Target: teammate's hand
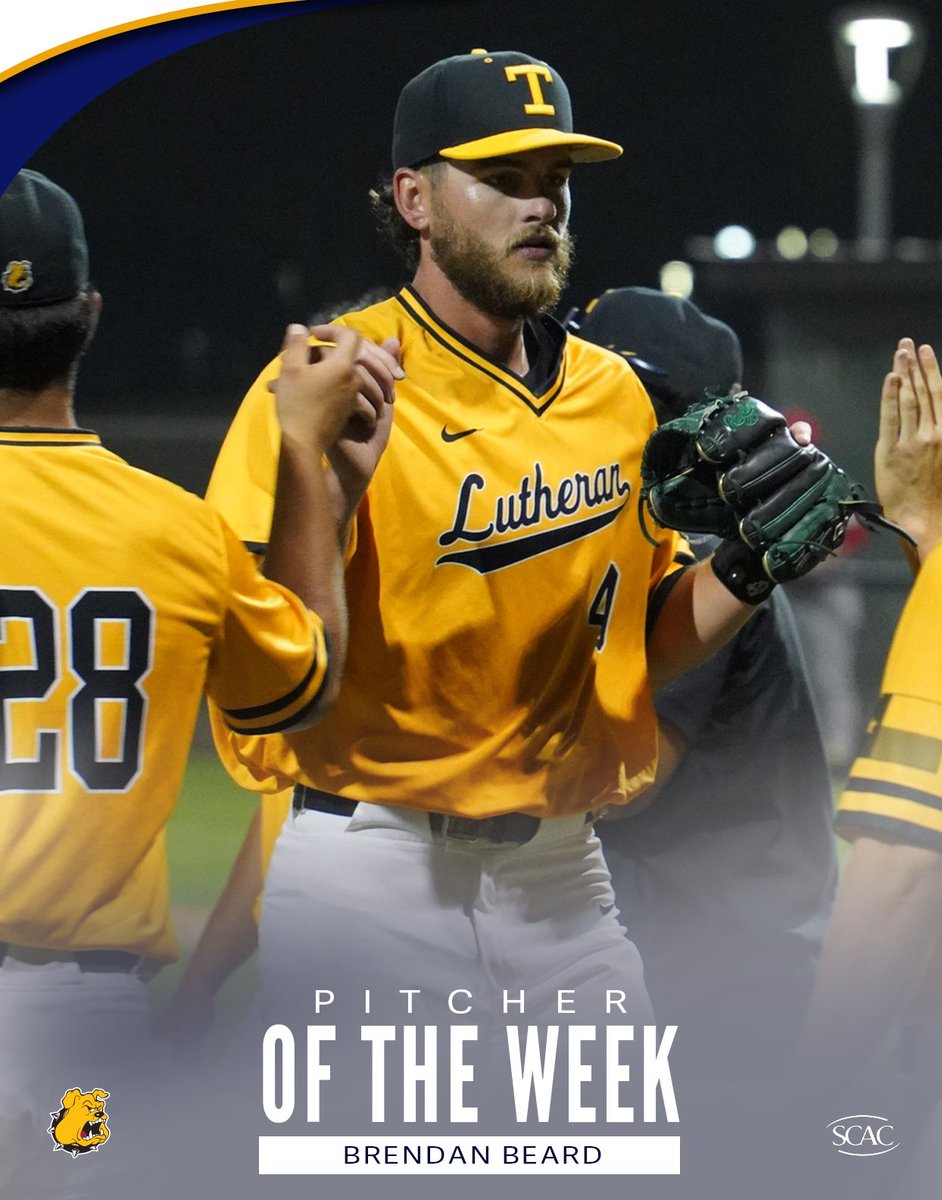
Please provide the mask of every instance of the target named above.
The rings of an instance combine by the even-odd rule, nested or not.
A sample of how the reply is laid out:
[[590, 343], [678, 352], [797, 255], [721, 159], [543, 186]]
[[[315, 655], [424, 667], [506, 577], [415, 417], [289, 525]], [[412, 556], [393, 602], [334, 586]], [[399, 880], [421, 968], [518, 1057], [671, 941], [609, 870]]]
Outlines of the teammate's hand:
[[[368, 441], [376, 423], [385, 419], [385, 406], [394, 403], [396, 382], [405, 377], [400, 362], [400, 346], [397, 339], [390, 338], [378, 344], [361, 337], [355, 359], [360, 379], [357, 408], [344, 431], [344, 437], [360, 441]], [[337, 325], [313, 326], [310, 333], [320, 341], [336, 341]]]
[[[380, 346], [362, 338], [354, 331], [340, 325], [320, 325], [308, 329], [300, 325], [288, 326], [283, 345], [281, 374], [269, 386], [276, 396], [276, 407], [283, 434], [308, 441], [319, 441], [326, 450], [342, 436], [366, 441], [394, 399], [396, 380], [403, 377], [398, 355], [398, 341], [390, 338]], [[311, 347], [309, 341], [311, 335], [323, 344]]]
[[324, 326], [319, 328], [332, 345], [310, 347], [309, 332], [305, 326], [295, 324], [287, 327], [282, 350], [280, 375], [268, 385], [275, 395], [277, 414], [283, 438], [320, 452], [328, 450], [341, 435], [349, 420], [364, 405], [373, 414], [373, 402], [365, 403], [360, 395], [365, 379], [357, 360], [361, 352], [361, 339], [355, 331], [341, 327]]
[[[315, 392], [330, 385], [332, 381], [316, 374], [333, 360], [338, 385], [355, 388], [353, 404], [340, 424], [331, 423], [326, 431], [329, 440], [322, 442], [329, 464], [328, 480], [339, 529], [347, 530], [389, 439], [396, 382], [405, 377], [400, 362], [400, 342], [392, 336], [379, 345], [358, 336], [352, 329], [337, 325], [318, 325], [310, 329], [294, 324], [288, 328], [283, 348], [281, 376], [267, 385], [275, 395], [284, 438], [286, 418], [293, 432], [295, 418], [300, 419], [300, 436], [309, 438], [325, 435], [310, 410], [316, 405]], [[309, 346], [311, 335], [325, 345]], [[352, 369], [353, 377], [343, 374]], [[313, 420], [314, 427], [304, 424]]]
[[879, 434], [874, 457], [876, 490], [887, 517], [905, 529], [917, 542], [919, 559], [923, 561], [930, 550], [942, 537], [942, 374], [932, 347], [923, 344], [917, 351], [912, 338], [902, 338], [894, 357], [893, 369], [885, 378], [881, 395]]
[[[338, 527], [344, 531], [348, 529], [388, 442], [392, 426], [393, 410], [390, 403], [385, 403], [372, 421], [356, 414], [348, 423], [341, 438], [332, 446], [327, 455], [329, 465], [328, 482], [333, 500]], [[396, 381], [404, 377], [400, 362], [400, 342], [395, 338], [388, 338], [380, 345], [364, 341], [364, 361], [361, 365], [374, 374], [374, 378], [386, 388], [391, 399]]]
[[190, 982], [184, 982], [177, 990], [155, 1019], [155, 1032], [160, 1039], [180, 1050], [185, 1050], [194, 1046], [205, 1038], [209, 1031], [215, 1015], [215, 998], [212, 992], [205, 991]]

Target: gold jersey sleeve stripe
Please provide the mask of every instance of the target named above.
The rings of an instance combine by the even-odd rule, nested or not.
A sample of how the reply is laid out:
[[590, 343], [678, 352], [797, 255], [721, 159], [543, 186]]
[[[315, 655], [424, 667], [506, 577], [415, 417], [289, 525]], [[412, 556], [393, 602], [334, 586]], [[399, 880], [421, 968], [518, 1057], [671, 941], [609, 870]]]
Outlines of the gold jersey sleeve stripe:
[[937, 773], [942, 763], [942, 740], [919, 733], [883, 725], [878, 730], [867, 752], [867, 757], [874, 760], [893, 763], [932, 773]]
[[[896, 801], [909, 802], [938, 809], [942, 812], [942, 798], [939, 794], [912, 787], [904, 786], [894, 782], [861, 777], [851, 775], [845, 787], [845, 793], [861, 793], [873, 796], [891, 797]], [[942, 816], [940, 816], [940, 828], [942, 828]]]
[[845, 809], [838, 814], [839, 820], [836, 825], [836, 831], [840, 836], [851, 840], [858, 835], [881, 835], [886, 839], [942, 852], [942, 830], [926, 826], [921, 820], [909, 821], [899, 817], [890, 817], [882, 813], [869, 811], [863, 807], [859, 809]]
[[309, 702], [296, 712], [277, 722], [264, 725], [240, 726], [227, 721], [228, 728], [234, 733], [245, 735], [271, 734], [289, 731], [307, 718], [310, 713], [317, 705], [327, 684], [328, 675], [326, 671], [319, 687]]
[[[281, 714], [299, 699], [309, 687], [315, 673], [321, 665], [316, 654], [312, 658], [310, 667], [301, 682], [287, 694], [271, 702], [257, 706], [235, 709], [223, 709], [230, 725], [235, 721], [249, 721], [263, 717]], [[325, 631], [324, 638], [328, 640]]]

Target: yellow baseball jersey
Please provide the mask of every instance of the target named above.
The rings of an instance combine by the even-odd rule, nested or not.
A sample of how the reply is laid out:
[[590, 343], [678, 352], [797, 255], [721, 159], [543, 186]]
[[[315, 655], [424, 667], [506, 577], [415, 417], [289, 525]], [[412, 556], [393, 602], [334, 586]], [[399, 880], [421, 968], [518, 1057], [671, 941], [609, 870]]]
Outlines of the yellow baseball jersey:
[[321, 623], [292, 594], [263, 578], [237, 538], [210, 506], [173, 485], [131, 467], [103, 447], [95, 434], [79, 430], [0, 429], [0, 468], [7, 542], [0, 574], [0, 855], [4, 884], [0, 897], [0, 942], [52, 949], [120, 949], [168, 961], [178, 953], [169, 917], [164, 828], [176, 800], [202, 692], [212, 695], [228, 727], [246, 732], [284, 728], [314, 703], [324, 681], [328, 658]]
[[942, 612], [942, 545], [934, 549], [921, 569], [897, 627], [884, 674], [880, 715], [872, 724], [866, 748], [854, 764], [838, 806], [836, 825], [838, 832], [858, 831], [882, 834], [907, 843], [942, 851], [942, 646], [937, 633]]
[[[356, 541], [346, 572], [351, 637], [338, 702], [316, 730], [279, 737], [243, 739], [216, 725], [217, 745], [232, 774], [243, 785], [273, 791], [295, 780], [352, 799], [479, 817], [514, 811], [557, 817], [627, 800], [650, 783], [656, 763], [656, 726], [647, 679], [644, 629], [651, 596], [674, 570], [684, 541], [666, 530], [656, 546], [644, 540], [637, 516], [640, 455], [655, 422], [649, 400], [633, 372], [619, 357], [566, 334], [550, 317], [529, 323], [527, 335], [533, 371], [523, 379], [487, 357], [439, 321], [410, 286], [397, 296], [341, 319], [375, 342], [393, 335], [401, 341], [405, 380], [398, 384], [391, 439], [357, 515]], [[271, 519], [279, 435], [267, 383], [279, 370], [275, 362], [261, 374], [235, 418], [216, 465], [207, 497], [251, 547], [263, 552]]]

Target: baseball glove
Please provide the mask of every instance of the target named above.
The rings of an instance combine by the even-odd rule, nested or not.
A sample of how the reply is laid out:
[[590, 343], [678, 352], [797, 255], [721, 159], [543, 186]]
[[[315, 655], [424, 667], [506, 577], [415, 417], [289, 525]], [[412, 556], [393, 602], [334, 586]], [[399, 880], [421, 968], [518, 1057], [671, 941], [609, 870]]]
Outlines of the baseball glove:
[[[776, 584], [801, 577], [840, 547], [852, 516], [870, 527], [883, 526], [902, 532], [883, 518], [880, 506], [866, 500], [863, 490], [814, 445], [800, 446], [789, 432], [784, 416], [746, 392], [723, 396], [707, 393], [707, 401], [691, 406], [684, 415], [663, 424], [651, 435], [642, 457], [639, 514], [646, 537], [645, 510], [659, 525], [688, 532], [714, 534], [733, 543], [719, 547], [717, 575], [742, 599], [758, 603]], [[739, 577], [732, 582], [721, 573], [732, 565]]]

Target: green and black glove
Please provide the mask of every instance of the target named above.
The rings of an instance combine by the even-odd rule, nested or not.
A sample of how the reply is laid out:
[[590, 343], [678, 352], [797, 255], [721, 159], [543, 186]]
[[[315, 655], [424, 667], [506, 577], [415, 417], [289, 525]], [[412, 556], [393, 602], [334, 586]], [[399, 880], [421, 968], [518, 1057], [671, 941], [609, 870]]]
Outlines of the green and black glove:
[[838, 549], [854, 515], [870, 528], [881, 526], [903, 533], [883, 517], [881, 506], [867, 500], [863, 490], [815, 446], [799, 446], [789, 431], [783, 415], [744, 391], [726, 396], [709, 395], [705, 402], [691, 406], [684, 415], [661, 425], [650, 437], [641, 460], [642, 487], [639, 511], [644, 529], [644, 509], [661, 526], [692, 533], [709, 533], [724, 539], [711, 560], [715, 574], [740, 600], [755, 604], [765, 599], [776, 584], [801, 577]]

